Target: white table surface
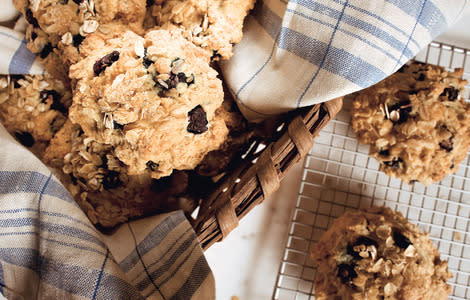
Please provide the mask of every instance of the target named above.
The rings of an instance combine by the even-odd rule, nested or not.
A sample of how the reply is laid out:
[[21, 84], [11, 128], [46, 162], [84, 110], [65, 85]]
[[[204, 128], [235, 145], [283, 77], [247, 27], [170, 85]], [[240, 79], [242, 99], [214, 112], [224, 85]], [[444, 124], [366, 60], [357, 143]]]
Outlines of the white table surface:
[[232, 296], [238, 296], [240, 300], [271, 299], [277, 275], [287, 236], [288, 225], [290, 221], [292, 212], [298, 195], [304, 162], [302, 161], [293, 167], [281, 183], [279, 190], [264, 202], [255, 208], [242, 220], [237, 228], [223, 241], [212, 246], [206, 252], [206, 257], [211, 267], [216, 280], [216, 290], [217, 300], [230, 300]]
[[[245, 218], [241, 220], [240, 225], [222, 242], [214, 245], [206, 251], [206, 257], [211, 267], [216, 280], [216, 294], [218, 300], [230, 300], [235, 295], [241, 300], [258, 300], [271, 299], [286, 241], [288, 227], [298, 194], [304, 163], [303, 161], [293, 168], [282, 182], [279, 190], [263, 203], [250, 212]], [[470, 5], [468, 5], [461, 19], [435, 40], [470, 49]]]

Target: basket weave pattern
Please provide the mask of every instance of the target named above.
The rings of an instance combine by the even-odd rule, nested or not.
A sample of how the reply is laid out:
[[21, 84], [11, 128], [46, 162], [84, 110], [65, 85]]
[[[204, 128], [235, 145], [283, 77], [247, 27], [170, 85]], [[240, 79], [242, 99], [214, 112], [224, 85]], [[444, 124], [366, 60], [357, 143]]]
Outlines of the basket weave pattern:
[[[257, 205], [261, 203], [277, 190], [280, 183], [292, 166], [304, 158], [313, 145], [314, 138], [318, 135], [319, 131], [327, 125], [341, 109], [343, 99], [339, 98], [324, 103], [318, 104], [305, 109], [299, 109], [287, 120], [282, 120], [273, 126], [273, 136], [280, 136], [272, 141], [256, 141], [251, 150], [236, 169], [223, 179], [216, 189], [202, 202], [196, 219], [191, 220], [203, 248], [207, 249], [216, 242], [223, 240], [233, 229], [237, 227], [240, 220]], [[279, 135], [275, 134], [277, 129], [283, 127]], [[260, 145], [266, 146], [261, 151], [257, 151]]]

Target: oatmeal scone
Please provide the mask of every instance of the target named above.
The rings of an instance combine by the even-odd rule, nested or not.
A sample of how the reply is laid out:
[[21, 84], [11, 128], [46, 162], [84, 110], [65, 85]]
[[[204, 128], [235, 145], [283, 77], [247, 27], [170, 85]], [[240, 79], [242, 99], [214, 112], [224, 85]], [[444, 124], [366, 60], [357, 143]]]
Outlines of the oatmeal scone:
[[22, 144], [27, 147], [41, 159], [45, 148], [56, 132], [62, 127], [67, 117], [67, 110], [71, 103], [72, 99], [72, 95], [64, 85], [62, 81], [57, 80], [46, 74], [47, 75], [22, 75], [0, 76], [0, 121], [11, 134]]
[[66, 1], [56, 0], [14, 0], [15, 7], [21, 11], [29, 25], [26, 31], [26, 37], [28, 41], [28, 47], [33, 53], [37, 53], [49, 73], [58, 76], [66, 75], [70, 64], [76, 62], [79, 57], [79, 46], [88, 34], [98, 31], [108, 32], [114, 30], [114, 27], [124, 27], [139, 33], [143, 32], [143, 23], [146, 12], [146, 0], [129, 0], [125, 1], [115, 0], [70, 0]]
[[447, 261], [441, 261], [439, 253], [430, 240], [428, 234], [420, 232], [418, 227], [408, 222], [401, 214], [384, 207], [373, 207], [359, 211], [348, 212], [336, 220], [331, 227], [322, 237], [313, 249], [312, 256], [318, 267], [315, 280], [315, 299], [370, 299], [421, 299], [431, 300], [446, 299], [451, 290], [450, 286], [445, 282], [453, 276], [447, 269]]
[[49, 165], [62, 170], [61, 180], [81, 207], [85, 211], [92, 223], [106, 229], [134, 218], [171, 210], [180, 209], [190, 211], [195, 207], [190, 207], [192, 199], [185, 195], [188, 181], [187, 175], [181, 172], [175, 172], [169, 177], [158, 180], [152, 179], [149, 174], [137, 175], [128, 175], [127, 167], [116, 158], [113, 146], [97, 142], [86, 136], [79, 126], [67, 121], [51, 142], [47, 150], [45, 161]]
[[146, 173], [157, 179], [171, 174], [173, 169], [181, 170], [192, 169], [202, 160], [205, 154], [218, 148], [229, 133], [222, 117], [215, 114], [216, 109], [223, 103], [223, 93], [221, 81], [217, 77], [217, 72], [209, 66], [210, 58], [208, 54], [185, 39], [176, 31], [154, 30], [141, 37], [129, 31], [109, 36], [97, 33], [88, 36], [81, 48], [82, 61], [70, 67], [70, 76], [75, 83], [73, 103], [69, 115], [72, 122], [80, 125], [87, 136], [98, 142], [115, 146], [115, 156], [127, 166], [129, 175], [140, 175]]
[[153, 17], [156, 25], [166, 29], [170, 29], [176, 26], [183, 29], [186, 37], [196, 45], [206, 49], [212, 56], [227, 59], [232, 56], [232, 45], [240, 42], [242, 38], [242, 34], [243, 22], [248, 13], [254, 6], [255, 0], [163, 0], [155, 0], [153, 5], [149, 9], [148, 13]]
[[380, 162], [380, 169], [388, 175], [400, 178], [410, 184], [417, 181], [426, 185], [441, 180], [448, 174], [456, 172], [458, 165], [465, 157], [470, 144], [470, 106], [462, 96], [467, 81], [462, 79], [463, 69], [456, 69], [453, 73], [441, 67], [414, 62], [379, 83], [360, 92], [354, 101], [351, 111], [353, 128], [359, 141], [366, 144], [370, 144], [370, 154]]

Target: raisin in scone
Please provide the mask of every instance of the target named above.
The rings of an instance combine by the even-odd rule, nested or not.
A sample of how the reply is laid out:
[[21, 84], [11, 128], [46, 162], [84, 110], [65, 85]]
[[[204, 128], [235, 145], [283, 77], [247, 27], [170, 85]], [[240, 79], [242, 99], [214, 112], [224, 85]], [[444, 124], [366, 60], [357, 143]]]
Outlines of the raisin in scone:
[[453, 276], [447, 269], [447, 262], [441, 260], [439, 254], [426, 233], [422, 233], [416, 226], [408, 222], [401, 214], [384, 207], [375, 207], [353, 212], [348, 212], [336, 220], [331, 227], [322, 237], [313, 249], [312, 256], [318, 267], [315, 280], [315, 299], [370, 299], [424, 299], [429, 300], [446, 299], [451, 290], [450, 286], [445, 281]]
[[156, 0], [153, 5], [149, 8], [149, 12], [154, 19], [156, 25], [166, 29], [170, 29], [176, 26], [183, 29], [185, 33], [185, 37], [196, 45], [206, 49], [212, 56], [227, 59], [232, 56], [232, 45], [240, 42], [242, 38], [242, 34], [243, 22], [248, 13], [254, 6], [255, 0], [168, 0], [162, 1]]
[[215, 114], [216, 109], [223, 103], [223, 93], [221, 81], [217, 77], [217, 72], [209, 66], [210, 55], [183, 38], [178, 31], [154, 30], [141, 37], [129, 31], [110, 36], [97, 33], [88, 36], [81, 48], [82, 61], [70, 67], [70, 77], [75, 83], [73, 103], [70, 109], [69, 117], [73, 123], [80, 125], [87, 136], [97, 142], [114, 146], [116, 157], [127, 166], [129, 175], [149, 174], [155, 179], [170, 175], [173, 169], [182, 170], [195, 168], [208, 152], [217, 149], [226, 138], [228, 131], [222, 117]]
[[130, 0], [126, 1], [112, 0], [14, 0], [15, 7], [23, 13], [29, 25], [26, 31], [26, 37], [28, 41], [28, 47], [33, 53], [37, 53], [48, 72], [56, 76], [67, 75], [69, 64], [77, 61], [79, 57], [79, 46], [88, 34], [98, 31], [111, 32], [114, 26], [124, 27], [142, 34], [146, 10], [146, 0]]
[[113, 146], [97, 142], [86, 136], [79, 126], [68, 121], [55, 136], [46, 151], [45, 162], [49, 165], [62, 170], [60, 179], [78, 203], [86, 213], [93, 224], [108, 228], [127, 221], [131, 219], [156, 213], [179, 209], [190, 211], [195, 207], [188, 207], [191, 203], [192, 199], [185, 194], [188, 182], [187, 175], [181, 172], [174, 172], [171, 177], [163, 178], [159, 180], [152, 179], [149, 174], [137, 175], [128, 175], [127, 166], [118, 160], [115, 155]]
[[463, 99], [464, 87], [467, 81], [462, 79], [463, 69], [457, 69], [453, 72], [448, 71], [441, 67], [414, 62], [379, 83], [360, 92], [354, 101], [351, 111], [353, 128], [359, 141], [366, 144], [370, 144], [370, 154], [380, 162], [380, 169], [388, 175], [400, 178], [410, 184], [416, 181], [426, 184], [442, 180], [447, 174], [456, 172], [458, 165], [465, 157], [470, 144], [470, 105]]
[[55, 79], [48, 75], [13, 75], [9, 76], [0, 76], [0, 121], [11, 134], [22, 144], [27, 147], [41, 159], [45, 148], [54, 135], [62, 126], [65, 122], [67, 117], [67, 110], [70, 105], [72, 100], [72, 96], [68, 89], [64, 86], [63, 82]]

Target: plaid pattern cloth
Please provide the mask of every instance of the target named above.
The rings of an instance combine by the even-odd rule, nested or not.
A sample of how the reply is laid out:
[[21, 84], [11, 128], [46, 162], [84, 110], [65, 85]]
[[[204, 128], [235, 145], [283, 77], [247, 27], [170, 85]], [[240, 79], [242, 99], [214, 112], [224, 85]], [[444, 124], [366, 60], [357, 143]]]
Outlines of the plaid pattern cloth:
[[[215, 280], [191, 225], [181, 211], [159, 215], [127, 223], [111, 235], [104, 235], [97, 231], [57, 178], [30, 152], [15, 141], [0, 124], [0, 294], [11, 300], [18, 299], [179, 299], [215, 299]], [[22, 33], [0, 26], [0, 74], [40, 74], [44, 72], [36, 58], [26, 47]]]
[[8, 299], [215, 299], [215, 286], [214, 279], [192, 228], [182, 212], [165, 214], [131, 222], [124, 225], [111, 235], [103, 235], [98, 232], [62, 185], [36, 157], [20, 145], [0, 125], [0, 292]]
[[468, 4], [465, 0], [276, 0], [258, 0], [252, 14], [246, 20], [243, 41], [236, 46], [233, 59], [223, 64], [224, 77], [236, 98], [243, 113], [249, 118], [255, 120], [292, 109], [326, 101], [360, 90], [380, 81], [396, 71], [457, 19]]
[[[213, 299], [215, 294], [214, 278], [190, 225], [181, 212], [156, 216], [124, 224], [113, 235], [103, 236], [94, 228], [66, 190], [44, 165], [27, 150], [14, 141], [0, 125], [0, 293], [9, 299]], [[222, 66], [226, 81], [246, 116], [252, 119], [258, 119], [287, 110], [324, 101], [356, 91], [376, 83], [395, 71], [454, 21], [467, 4], [467, 0], [386, 0], [382, 1], [354, 0], [258, 0], [255, 10], [247, 19], [244, 39], [235, 49], [235, 56]], [[0, 74], [39, 74], [44, 71], [28, 50], [22, 34], [7, 28], [0, 28]]]

